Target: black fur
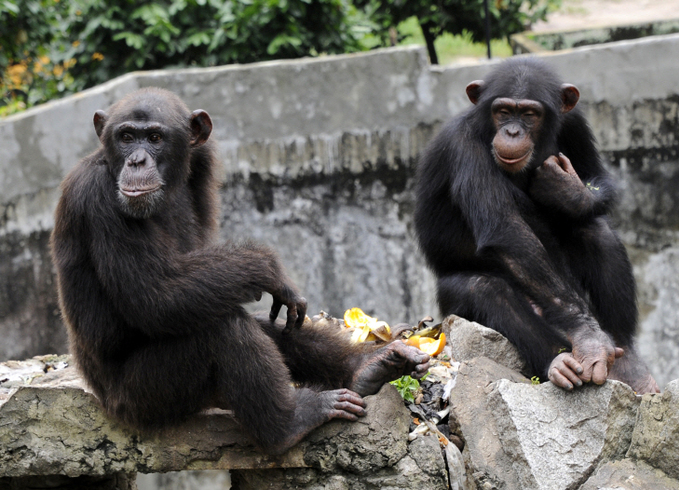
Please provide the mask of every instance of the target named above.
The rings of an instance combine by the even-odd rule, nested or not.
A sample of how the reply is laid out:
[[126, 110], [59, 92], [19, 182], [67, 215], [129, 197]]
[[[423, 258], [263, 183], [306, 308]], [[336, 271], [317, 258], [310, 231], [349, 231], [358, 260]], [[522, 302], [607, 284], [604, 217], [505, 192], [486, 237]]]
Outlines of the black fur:
[[[153, 428], [175, 423], [208, 406], [231, 408], [259, 445], [271, 452], [281, 452], [315, 427], [335, 416], [352, 420], [364, 414], [360, 395], [341, 388], [356, 384], [356, 371], [368, 359], [373, 365], [388, 352], [368, 354], [365, 348], [353, 346], [339, 330], [299, 327], [307, 306], [285, 274], [274, 251], [249, 241], [214, 245], [217, 209], [214, 149], [209, 141], [194, 146], [191, 139], [211, 130], [211, 125], [192, 130], [192, 113], [174, 94], [158, 89], [145, 89], [131, 94], [110, 108], [109, 115], [99, 110], [94, 122], [104, 146], [79, 162], [63, 181], [51, 243], [58, 279], [60, 303], [77, 365], [109, 414], [138, 428]], [[142, 213], [126, 205], [117, 182], [132, 150], [146, 151], [146, 163], [132, 162], [137, 166], [158, 167], [147, 172], [152, 178], [163, 181], [162, 199], [141, 201]], [[283, 333], [284, 324], [250, 316], [241, 305], [260, 298], [263, 291], [274, 295], [274, 318], [281, 304], [287, 306], [289, 315], [286, 330], [295, 325], [293, 332]], [[152, 144], [145, 129], [136, 143], [124, 143], [118, 127], [127, 124], [161, 128], [162, 138]], [[416, 370], [421, 358], [411, 352], [400, 359], [406, 372]], [[371, 375], [393, 377], [401, 374], [372, 368]], [[293, 381], [311, 386], [314, 390], [294, 389]]]
[[[616, 193], [615, 184], [603, 166], [590, 127], [577, 108], [565, 114], [561, 113], [560, 82], [548, 66], [536, 59], [507, 60], [489, 75], [476, 105], [447, 124], [428, 147], [419, 164], [415, 226], [421, 248], [438, 281], [438, 302], [443, 315], [457, 314], [497, 330], [514, 343], [528, 362], [532, 374], [547, 377], [547, 368], [562, 347], [570, 349], [572, 332], [583, 325], [594, 330], [602, 329], [612, 336], [618, 346], [632, 350], [637, 321], [634, 277], [624, 246], [610, 227], [606, 215], [614, 205]], [[498, 97], [536, 100], [545, 107], [545, 118], [531, 163], [518, 174], [505, 173], [495, 162], [491, 153], [491, 143], [495, 134], [489, 105]], [[533, 185], [537, 169], [549, 157], [560, 152], [567, 155], [583, 184], [590, 184], [582, 202], [545, 204], [541, 191]], [[567, 198], [573, 193], [568, 188], [557, 190]]]

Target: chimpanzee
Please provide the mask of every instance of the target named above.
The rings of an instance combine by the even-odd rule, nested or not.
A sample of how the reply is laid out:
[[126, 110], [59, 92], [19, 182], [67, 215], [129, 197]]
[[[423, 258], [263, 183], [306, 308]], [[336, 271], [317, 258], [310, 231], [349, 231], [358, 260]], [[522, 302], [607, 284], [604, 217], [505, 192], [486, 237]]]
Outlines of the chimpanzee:
[[[356, 346], [338, 329], [304, 326], [306, 303], [284, 272], [274, 251], [250, 241], [213, 244], [217, 221], [216, 153], [209, 139], [213, 122], [204, 110], [190, 111], [176, 95], [161, 89], [151, 88], [133, 92], [106, 111], [96, 111], [93, 124], [103, 146], [78, 164], [63, 181], [51, 244], [57, 273], [60, 304], [69, 332], [71, 351], [85, 379], [110, 415], [142, 430], [174, 423], [199, 410], [210, 407], [230, 408], [262, 449], [275, 455], [290, 447], [314, 428], [333, 418], [354, 420], [365, 414], [363, 396], [377, 392], [383, 383], [407, 373], [420, 378], [428, 369], [429, 356], [398, 341], [379, 348]], [[272, 295], [274, 300], [269, 317], [254, 318], [241, 305], [261, 298], [263, 291]], [[287, 322], [275, 321], [282, 306], [287, 306]]]
[[488, 326], [505, 335], [522, 353], [532, 373], [570, 390], [586, 381], [601, 384], [608, 378], [625, 381], [639, 393], [660, 391], [647, 368], [636, 352], [634, 338], [637, 322], [636, 289], [632, 269], [623, 245], [610, 226], [607, 215], [615, 203], [616, 186], [603, 166], [589, 125], [578, 109], [579, 92], [574, 85], [562, 84], [549, 66], [535, 58], [512, 58], [500, 64], [484, 81], [474, 81], [465, 88], [473, 108], [450, 121], [426, 148], [418, 167], [415, 226], [421, 249], [437, 278], [437, 299], [442, 314], [456, 314]]

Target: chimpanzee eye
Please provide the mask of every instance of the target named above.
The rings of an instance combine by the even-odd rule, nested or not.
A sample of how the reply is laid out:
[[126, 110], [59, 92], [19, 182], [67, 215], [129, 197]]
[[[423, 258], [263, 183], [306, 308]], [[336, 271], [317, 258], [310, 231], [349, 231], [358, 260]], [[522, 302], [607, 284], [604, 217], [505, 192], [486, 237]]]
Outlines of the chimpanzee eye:
[[131, 133], [127, 132], [123, 132], [120, 137], [121, 141], [125, 143], [130, 143], [134, 141], [134, 137]]
[[148, 138], [149, 141], [153, 143], [156, 143], [161, 141], [162, 140], [162, 136], [158, 133], [152, 133]]

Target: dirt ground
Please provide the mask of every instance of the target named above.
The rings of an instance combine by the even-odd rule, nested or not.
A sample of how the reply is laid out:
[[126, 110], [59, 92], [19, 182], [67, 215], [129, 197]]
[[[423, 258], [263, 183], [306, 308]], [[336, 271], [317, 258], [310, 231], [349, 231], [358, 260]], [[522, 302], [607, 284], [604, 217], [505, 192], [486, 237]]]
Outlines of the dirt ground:
[[563, 0], [560, 10], [549, 15], [547, 22], [540, 22], [534, 25], [532, 30], [537, 32], [541, 31], [585, 28], [609, 25], [627, 24], [674, 18], [679, 18], [679, 0]]

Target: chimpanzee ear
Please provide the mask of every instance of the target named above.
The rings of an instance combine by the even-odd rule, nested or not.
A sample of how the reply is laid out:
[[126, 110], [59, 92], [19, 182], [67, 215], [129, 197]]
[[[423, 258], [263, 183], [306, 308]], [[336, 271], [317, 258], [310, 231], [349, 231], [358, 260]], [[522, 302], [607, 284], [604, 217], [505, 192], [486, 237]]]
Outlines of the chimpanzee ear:
[[192, 135], [190, 144], [195, 147], [204, 144], [208, 139], [212, 130], [212, 122], [208, 113], [203, 110], [194, 110], [191, 115], [190, 126]]
[[562, 103], [561, 112], [566, 113], [572, 110], [576, 105], [579, 99], [580, 95], [579, 90], [574, 85], [565, 83], [561, 85], [561, 95]]
[[474, 105], [476, 105], [481, 94], [485, 86], [485, 82], [482, 80], [473, 81], [466, 86], [466, 92], [469, 99]]
[[101, 140], [104, 128], [108, 118], [108, 116], [105, 112], [101, 110], [97, 110], [94, 115], [93, 118], [94, 127], [98, 137]]

